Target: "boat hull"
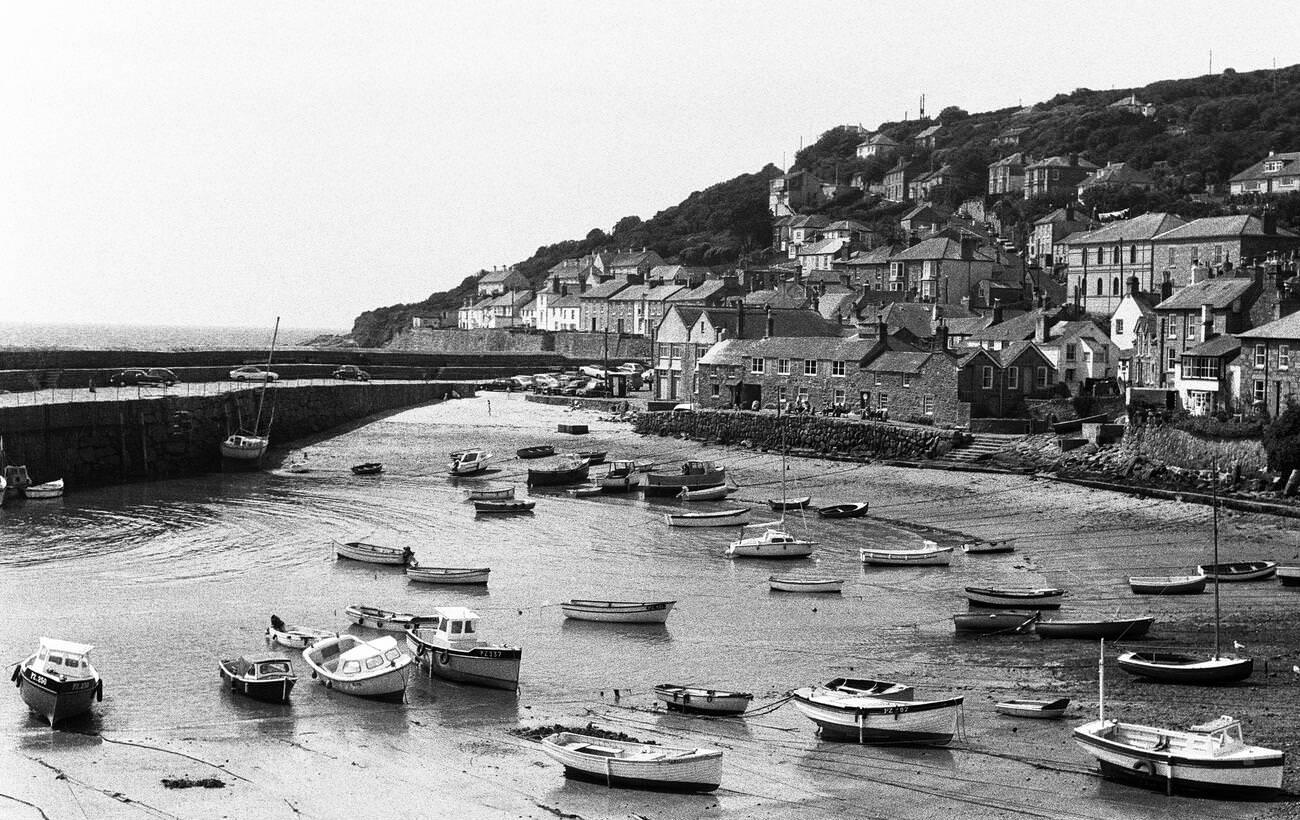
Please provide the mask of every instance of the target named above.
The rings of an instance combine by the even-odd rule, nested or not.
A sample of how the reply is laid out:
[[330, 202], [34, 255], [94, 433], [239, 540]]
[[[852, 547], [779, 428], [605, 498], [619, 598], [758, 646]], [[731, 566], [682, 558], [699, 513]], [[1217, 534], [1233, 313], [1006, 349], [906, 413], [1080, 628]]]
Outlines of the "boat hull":
[[676, 601], [638, 603], [631, 602], [573, 601], [561, 604], [561, 610], [566, 618], [589, 621], [623, 623], [665, 623]]
[[556, 486], [586, 481], [589, 474], [589, 466], [585, 464], [580, 467], [566, 469], [546, 470], [529, 469], [527, 483], [532, 486]]
[[1038, 617], [1038, 613], [1008, 612], [982, 613], [975, 612], [971, 613], [958, 613], [953, 616], [955, 632], [987, 633], [1018, 632], [1030, 632], [1033, 623]]
[[34, 484], [27, 487], [24, 492], [26, 499], [51, 499], [61, 497], [64, 491], [64, 481], [61, 479], [56, 481], [39, 484]]
[[744, 712], [752, 702], [753, 697], [752, 693], [746, 693], [715, 690], [669, 684], [661, 684], [654, 688], [656, 698], [665, 704], [670, 711], [714, 715], [738, 715]]
[[1145, 635], [1154, 621], [1154, 616], [1145, 618], [1087, 621], [1069, 620], [1040, 620], [1035, 625], [1035, 631], [1041, 638], [1056, 639], [1065, 639], [1114, 640], [1139, 638]]
[[31, 711], [53, 726], [61, 722], [87, 713], [96, 701], [102, 699], [102, 683], [99, 677], [59, 681], [30, 669], [26, 662], [15, 671], [16, 682], [21, 697]]
[[237, 674], [228, 665], [229, 661], [221, 661], [218, 665], [221, 676], [231, 691], [242, 694], [254, 699], [266, 702], [283, 703], [289, 702], [290, 694], [296, 683], [296, 676], [287, 676], [275, 679], [261, 680], [252, 680]]
[[1276, 572], [1278, 578], [1282, 586], [1296, 587], [1300, 587], [1300, 567], [1279, 567]]
[[403, 699], [412, 660], [408, 655], [402, 654], [397, 661], [386, 663], [383, 669], [358, 675], [340, 675], [329, 670], [320, 662], [323, 648], [331, 642], [327, 639], [303, 651], [304, 660], [312, 670], [312, 677], [318, 679], [327, 689], [362, 698], [393, 700]]
[[409, 580], [415, 582], [437, 584], [464, 585], [485, 585], [489, 582], [490, 568], [472, 568], [462, 569], [407, 566], [406, 573]]
[[811, 556], [815, 548], [815, 543], [808, 541], [799, 540], [780, 542], [761, 541], [761, 536], [752, 540], [742, 539], [729, 545], [726, 551], [726, 555], [733, 558], [746, 558], [777, 559], [781, 560], [805, 558]]
[[405, 565], [411, 556], [411, 550], [407, 548], [400, 549], [367, 544], [360, 542], [334, 542], [336, 554], [340, 557], [363, 562], [385, 565]]
[[815, 723], [823, 739], [871, 744], [948, 745], [955, 734], [963, 697], [958, 697], [935, 701], [901, 701], [870, 698], [851, 698], [844, 707], [817, 701], [808, 688], [793, 691], [792, 701], [798, 710]]
[[769, 586], [772, 591], [818, 593], [841, 593], [844, 581], [840, 579], [813, 579], [783, 578], [772, 576], [769, 580]]
[[467, 491], [467, 498], [472, 501], [493, 500], [510, 500], [514, 498], [514, 487], [491, 489], [476, 489]]
[[365, 607], [349, 606], [344, 609], [347, 617], [358, 626], [382, 631], [403, 632], [411, 625], [417, 616], [410, 614], [392, 612]]
[[1052, 701], [1012, 700], [995, 703], [995, 711], [1009, 716], [1036, 719], [1054, 719], [1063, 717], [1067, 710], [1070, 702], [1068, 698], [1062, 698]]
[[256, 436], [235, 436], [221, 442], [220, 447], [221, 456], [229, 461], [243, 463], [258, 462], [264, 455], [269, 445], [269, 440], [265, 438]]
[[702, 473], [680, 474], [647, 473], [643, 487], [644, 493], [648, 496], [673, 496], [679, 494], [683, 489], [696, 490], [712, 488], [726, 483], [726, 473], [724, 469], [706, 471]]
[[438, 646], [423, 639], [413, 631], [407, 630], [407, 645], [420, 668], [430, 676], [452, 681], [508, 691], [517, 691], [523, 650], [518, 647], [492, 646], [481, 646], [465, 649]]
[[1119, 655], [1117, 661], [1120, 668], [1134, 675], [1164, 682], [1206, 685], [1223, 684], [1237, 682], [1249, 677], [1253, 671], [1253, 658], [1201, 658], [1173, 653], [1145, 652], [1127, 652]]
[[333, 637], [335, 633], [318, 630], [309, 630], [290, 627], [286, 630], [278, 630], [273, 627], [269, 627], [266, 634], [268, 639], [273, 643], [290, 648], [305, 649], [317, 641], [329, 637]]
[[669, 527], [715, 527], [738, 526], [748, 523], [750, 518], [750, 508], [700, 513], [665, 513], [665, 519]]
[[969, 554], [994, 554], [1015, 552], [1016, 538], [1008, 538], [997, 540], [979, 540], [963, 543], [963, 551]]
[[1037, 609], [1060, 608], [1066, 590], [1056, 588], [1024, 589], [965, 587], [965, 594], [970, 603], [980, 606], [990, 607]]
[[1277, 569], [1277, 562], [1271, 561], [1224, 563], [1198, 566], [1198, 573], [1207, 576], [1211, 580], [1222, 582], [1234, 582], [1260, 580], [1273, 576]]
[[860, 503], [832, 505], [818, 509], [818, 516], [825, 518], [852, 518], [864, 516], [868, 511], [868, 502], [862, 502]]
[[531, 512], [537, 503], [530, 500], [493, 500], [479, 501], [475, 500], [474, 504], [476, 514], [501, 514], [524, 513]]
[[693, 793], [711, 792], [720, 786], [722, 752], [696, 749], [687, 750], [659, 745], [620, 743], [599, 738], [587, 738], [592, 746], [618, 748], [645, 746], [651, 755], [667, 752], [677, 754], [657, 759], [629, 760], [583, 753], [578, 749], [565, 745], [565, 741], [580, 742], [584, 739], [564, 732], [542, 739], [542, 748], [547, 755], [563, 765], [566, 777], [622, 788]]
[[865, 564], [875, 566], [949, 566], [951, 562], [952, 548], [943, 548], [931, 550], [917, 550], [913, 551], [868, 549], [864, 547], [859, 553], [861, 561]]
[[775, 511], [783, 511], [803, 509], [808, 507], [812, 501], [811, 497], [798, 497], [800, 498], [780, 499], [770, 499], [766, 502], [770, 508]]
[[1188, 576], [1150, 577], [1129, 577], [1130, 590], [1135, 594], [1156, 595], [1175, 595], [1198, 594], [1203, 592], [1209, 580], [1208, 576], [1199, 574]]

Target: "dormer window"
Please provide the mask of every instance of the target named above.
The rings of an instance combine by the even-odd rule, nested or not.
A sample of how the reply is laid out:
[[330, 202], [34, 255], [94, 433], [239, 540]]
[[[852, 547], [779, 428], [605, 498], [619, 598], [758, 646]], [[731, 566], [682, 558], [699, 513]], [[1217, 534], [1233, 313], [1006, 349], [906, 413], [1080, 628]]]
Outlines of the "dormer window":
[[1284, 164], [1282, 161], [1274, 160], [1266, 161], [1263, 169], [1265, 173], [1274, 173], [1281, 170]]

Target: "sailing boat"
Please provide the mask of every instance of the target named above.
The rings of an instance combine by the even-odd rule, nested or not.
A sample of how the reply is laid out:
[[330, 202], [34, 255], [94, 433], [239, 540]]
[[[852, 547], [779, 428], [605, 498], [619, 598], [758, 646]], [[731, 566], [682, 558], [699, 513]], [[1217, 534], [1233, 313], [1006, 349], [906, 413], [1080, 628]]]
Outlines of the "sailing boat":
[[778, 408], [778, 423], [781, 429], [781, 504], [772, 503], [773, 508], [782, 511], [780, 520], [747, 525], [747, 527], [763, 528], [763, 532], [755, 536], [744, 537], [730, 543], [725, 554], [730, 557], [787, 558], [801, 558], [811, 555], [815, 542], [797, 538], [784, 530], [786, 508], [802, 508], [806, 503], [797, 507], [793, 504], [787, 505], [787, 495], [786, 491], [787, 451], [785, 437], [785, 427]]
[[[1232, 683], [1248, 678], [1253, 672], [1253, 659], [1223, 656], [1221, 652], [1220, 584], [1214, 580], [1214, 653], [1210, 658], [1171, 652], [1130, 651], [1118, 656], [1118, 666], [1131, 674], [1159, 681], [1205, 685]], [[1213, 541], [1214, 563], [1218, 565], [1218, 511], [1217, 488], [1218, 474], [1216, 461], [1212, 486], [1213, 508]]]
[[[269, 444], [269, 422], [266, 430], [262, 431], [260, 423], [263, 411], [268, 379], [264, 379], [259, 394], [256, 418], [251, 431], [241, 429], [240, 431], [227, 437], [220, 445], [222, 457], [233, 462], [246, 465], [258, 465]], [[273, 356], [278, 333], [279, 318], [277, 316], [267, 361], [267, 370], [269, 371]]]

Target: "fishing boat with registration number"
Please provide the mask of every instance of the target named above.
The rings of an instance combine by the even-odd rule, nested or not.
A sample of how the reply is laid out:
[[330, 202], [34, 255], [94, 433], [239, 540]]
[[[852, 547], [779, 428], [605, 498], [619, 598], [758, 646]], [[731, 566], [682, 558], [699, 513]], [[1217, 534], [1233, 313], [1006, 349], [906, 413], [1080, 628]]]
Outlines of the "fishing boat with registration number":
[[407, 646], [421, 668], [433, 677], [497, 689], [517, 691], [522, 655], [521, 647], [493, 644], [479, 640], [479, 614], [464, 607], [436, 607], [431, 616], [415, 618], [405, 629]]
[[93, 646], [53, 638], [41, 637], [36, 652], [15, 666], [12, 676], [21, 697], [31, 711], [53, 726], [65, 720], [77, 717], [89, 711], [95, 702], [102, 701], [103, 693], [102, 679], [89, 660]]

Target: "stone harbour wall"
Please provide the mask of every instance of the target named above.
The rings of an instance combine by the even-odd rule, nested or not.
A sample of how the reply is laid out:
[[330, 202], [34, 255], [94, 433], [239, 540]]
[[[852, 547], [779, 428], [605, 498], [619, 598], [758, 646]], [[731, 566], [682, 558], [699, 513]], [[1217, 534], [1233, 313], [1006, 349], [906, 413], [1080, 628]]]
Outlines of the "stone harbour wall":
[[[251, 387], [216, 395], [200, 396], [163, 395], [150, 398], [35, 405], [0, 408], [0, 431], [8, 463], [26, 465], [35, 483], [64, 478], [69, 488], [191, 475], [221, 469], [220, 442], [243, 425], [251, 427], [257, 411], [259, 389]], [[454, 382], [402, 383], [371, 383], [326, 385], [276, 386], [268, 390], [262, 420], [273, 419], [270, 437], [273, 448], [378, 413], [437, 400], [452, 395], [473, 396], [473, 386]]]
[[687, 438], [721, 444], [737, 444], [778, 451], [782, 444], [782, 427], [784, 427], [785, 444], [790, 450], [842, 457], [904, 459], [933, 458], [948, 452], [955, 444], [961, 432], [917, 426], [823, 416], [788, 414], [778, 419], [775, 414], [745, 411], [683, 411], [650, 412], [639, 414], [634, 424], [635, 432], [647, 435], [683, 435]]

